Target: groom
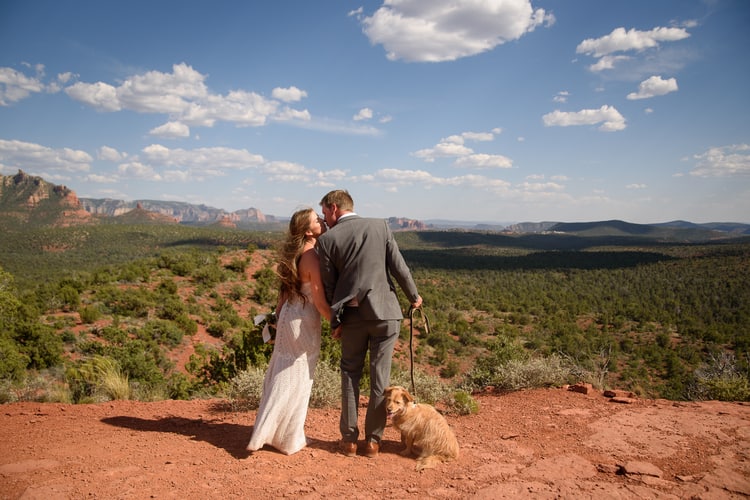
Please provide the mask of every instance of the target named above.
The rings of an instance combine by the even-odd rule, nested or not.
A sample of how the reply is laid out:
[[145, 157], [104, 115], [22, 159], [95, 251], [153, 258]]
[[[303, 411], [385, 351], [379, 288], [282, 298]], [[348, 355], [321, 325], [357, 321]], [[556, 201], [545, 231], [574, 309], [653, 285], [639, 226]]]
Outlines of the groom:
[[386, 221], [379, 219], [363, 218], [354, 213], [354, 202], [346, 190], [335, 190], [325, 194], [320, 203], [329, 230], [318, 238], [321, 275], [326, 297], [332, 308], [332, 336], [341, 340], [342, 407], [340, 420], [341, 452], [350, 457], [357, 454], [359, 386], [368, 349], [370, 354], [370, 397], [365, 420], [365, 434], [364, 455], [373, 458], [377, 456], [386, 421], [383, 391], [389, 384], [393, 350], [398, 337], [403, 317], [392, 278], [396, 280], [414, 308], [423, 304], [413, 279]]

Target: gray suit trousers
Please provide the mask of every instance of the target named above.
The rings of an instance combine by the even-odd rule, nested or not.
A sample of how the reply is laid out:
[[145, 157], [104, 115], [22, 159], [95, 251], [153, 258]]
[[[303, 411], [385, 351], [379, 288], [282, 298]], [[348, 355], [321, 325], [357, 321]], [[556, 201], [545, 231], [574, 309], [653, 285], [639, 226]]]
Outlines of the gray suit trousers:
[[363, 373], [364, 363], [368, 350], [370, 354], [369, 364], [370, 374], [370, 398], [365, 419], [365, 439], [380, 441], [385, 429], [387, 417], [384, 401], [384, 390], [389, 385], [393, 351], [399, 335], [401, 320], [364, 320], [360, 318], [356, 308], [345, 308], [341, 340], [342, 354], [341, 362], [342, 408], [340, 423], [340, 430], [343, 441], [355, 442], [359, 439], [358, 416], [359, 398], [360, 394], [359, 385]]

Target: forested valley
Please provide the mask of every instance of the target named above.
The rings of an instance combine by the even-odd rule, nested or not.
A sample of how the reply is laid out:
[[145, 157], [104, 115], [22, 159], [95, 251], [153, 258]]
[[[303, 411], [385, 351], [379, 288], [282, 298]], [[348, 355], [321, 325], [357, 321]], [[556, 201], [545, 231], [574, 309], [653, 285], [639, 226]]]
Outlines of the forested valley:
[[[412, 354], [421, 385], [434, 399], [450, 398], [454, 404], [470, 405], [470, 393], [480, 390], [504, 391], [587, 381], [596, 387], [628, 390], [639, 396], [684, 400], [714, 399], [750, 400], [750, 240], [741, 238], [696, 243], [616, 236], [516, 235], [453, 230], [397, 232], [396, 237], [423, 296], [429, 331], [416, 314], [414, 338], [405, 319], [396, 358], [394, 380], [407, 381]], [[82, 402], [124, 398], [145, 400], [217, 396], [250, 400], [257, 393], [272, 346], [264, 343], [253, 317], [270, 311], [277, 297], [273, 250], [283, 232], [174, 225], [138, 224], [16, 229], [4, 235], [0, 244], [0, 401], [35, 400]], [[323, 352], [316, 376], [317, 393], [310, 404], [336, 404], [338, 347], [324, 324]], [[409, 308], [402, 295], [404, 313]]]

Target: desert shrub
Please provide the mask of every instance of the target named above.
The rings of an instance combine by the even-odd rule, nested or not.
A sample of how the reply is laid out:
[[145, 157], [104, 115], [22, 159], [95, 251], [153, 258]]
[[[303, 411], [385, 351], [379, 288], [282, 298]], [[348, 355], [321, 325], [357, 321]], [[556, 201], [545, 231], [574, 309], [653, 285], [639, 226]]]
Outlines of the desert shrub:
[[689, 391], [688, 399], [700, 400], [745, 401], [750, 400], [750, 383], [747, 376], [740, 372], [734, 353], [728, 352], [717, 354], [712, 354], [705, 365], [694, 372], [695, 381]]
[[46, 325], [31, 321], [24, 321], [16, 326], [14, 339], [19, 347], [19, 351], [29, 358], [28, 369], [37, 369], [39, 370], [55, 366], [61, 363], [63, 351], [63, 342], [61, 337], [51, 328]]
[[479, 388], [495, 384], [493, 383], [496, 379], [500, 370], [511, 361], [524, 361], [529, 358], [529, 354], [520, 343], [506, 336], [499, 336], [488, 343], [487, 348], [487, 354], [477, 359], [473, 368], [468, 375], [471, 385]]
[[168, 296], [172, 295], [176, 295], [178, 290], [178, 286], [173, 279], [165, 279], [161, 281], [157, 288], [157, 292]]
[[560, 386], [570, 382], [575, 369], [568, 364], [561, 356], [553, 355], [545, 358], [513, 359], [493, 368], [492, 373], [489, 379], [477, 378], [473, 371], [470, 375], [471, 380], [475, 385], [478, 380], [482, 383], [477, 388], [491, 386], [498, 390], [514, 391], [523, 389]]
[[264, 267], [256, 272], [253, 277], [256, 281], [253, 299], [260, 304], [266, 304], [272, 302], [275, 297], [275, 291], [278, 286], [278, 278], [274, 270], [269, 267]]
[[86, 306], [78, 307], [78, 312], [82, 323], [87, 324], [91, 324], [95, 322], [100, 319], [102, 315], [100, 309], [95, 305], [90, 305]]
[[230, 331], [232, 325], [227, 321], [212, 321], [206, 328], [207, 333], [212, 336], [218, 338], [222, 338], [226, 333]]
[[261, 399], [266, 366], [252, 366], [238, 374], [230, 380], [228, 387], [228, 396], [231, 401], [232, 408], [236, 411], [254, 410], [258, 408]]
[[173, 321], [184, 334], [191, 336], [197, 334], [197, 323], [192, 319], [185, 313], [183, 313], [176, 317]]
[[20, 350], [19, 346], [10, 336], [5, 333], [0, 333], [0, 379], [15, 380], [19, 380], [23, 378], [27, 367], [30, 363], [30, 357]]
[[159, 255], [157, 261], [157, 265], [161, 268], [169, 269], [173, 273], [176, 275], [185, 277], [191, 275], [198, 266], [197, 258], [195, 253], [172, 251], [166, 251]]
[[445, 366], [440, 369], [440, 376], [443, 378], [452, 378], [456, 376], [459, 372], [460, 368], [458, 363], [454, 360], [449, 360]]
[[319, 362], [316, 367], [315, 375], [310, 398], [309, 406], [315, 408], [325, 408], [334, 407], [340, 403], [341, 399], [341, 374], [339, 369], [333, 367], [329, 364]]
[[70, 391], [56, 370], [46, 370], [41, 372], [33, 371], [29, 371], [25, 373], [23, 377], [17, 380], [0, 380], [0, 403], [6, 403], [22, 401], [31, 402], [47, 402], [70, 403], [72, 402]]
[[170, 296], [161, 300], [156, 310], [156, 317], [167, 320], [173, 320], [179, 316], [186, 313], [187, 308], [183, 302], [178, 297]]
[[235, 257], [225, 266], [228, 270], [233, 271], [237, 273], [244, 273], [247, 267], [248, 262], [247, 259], [243, 259]]
[[147, 341], [153, 340], [160, 344], [171, 347], [177, 347], [182, 341], [184, 333], [174, 322], [159, 319], [148, 321], [137, 333], [137, 337]]
[[128, 333], [124, 331], [117, 327], [113, 325], [109, 325], [95, 330], [95, 334], [101, 338], [113, 344], [122, 345], [126, 343], [129, 339]]
[[207, 286], [213, 286], [225, 280], [225, 275], [223, 269], [216, 263], [212, 263], [196, 268], [191, 275], [197, 284]]
[[67, 311], [73, 311], [77, 310], [80, 304], [80, 294], [77, 289], [70, 285], [64, 285], [59, 290], [58, 297], [62, 310]]
[[246, 287], [242, 285], [237, 284], [232, 286], [228, 294], [229, 298], [234, 301], [239, 301], [243, 299], [243, 298], [247, 296], [247, 291]]
[[464, 415], [475, 414], [479, 412], [479, 403], [474, 399], [470, 393], [464, 390], [458, 390], [453, 392], [447, 402], [447, 405], [450, 410], [460, 415]]
[[131, 394], [128, 377], [123, 372], [119, 364], [111, 358], [99, 356], [94, 357], [84, 360], [69, 368], [66, 373], [66, 378], [71, 390], [74, 402], [79, 403], [112, 400], [129, 399]]

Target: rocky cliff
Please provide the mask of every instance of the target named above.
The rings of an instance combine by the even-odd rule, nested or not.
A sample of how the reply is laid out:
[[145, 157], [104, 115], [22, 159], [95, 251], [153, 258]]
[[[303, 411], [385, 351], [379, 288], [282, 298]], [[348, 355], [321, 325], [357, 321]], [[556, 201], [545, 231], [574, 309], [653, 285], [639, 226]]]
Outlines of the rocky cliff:
[[20, 169], [17, 174], [12, 176], [0, 176], [0, 212], [10, 220], [14, 220], [19, 223], [35, 222], [60, 226], [91, 223], [93, 218], [83, 207], [75, 192], [63, 185], [55, 185], [47, 182], [40, 177], [28, 175]]
[[133, 210], [138, 206], [145, 210], [169, 217], [181, 223], [208, 224], [218, 223], [222, 225], [249, 223], [263, 223], [272, 221], [274, 217], [267, 218], [260, 210], [253, 208], [244, 209], [229, 213], [224, 210], [204, 205], [196, 205], [183, 202], [148, 200], [127, 201], [111, 199], [100, 199], [82, 198], [81, 202], [84, 209], [92, 214], [109, 217], [120, 216]]

